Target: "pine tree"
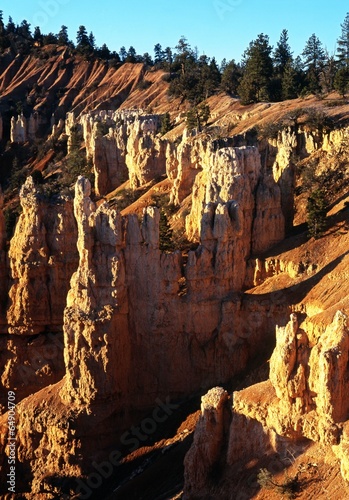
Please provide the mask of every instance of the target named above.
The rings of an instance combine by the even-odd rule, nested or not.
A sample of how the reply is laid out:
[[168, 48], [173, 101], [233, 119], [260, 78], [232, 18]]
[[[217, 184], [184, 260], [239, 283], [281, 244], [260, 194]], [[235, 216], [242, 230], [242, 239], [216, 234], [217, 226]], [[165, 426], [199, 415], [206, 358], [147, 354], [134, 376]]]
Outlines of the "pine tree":
[[56, 35], [55, 35], [51, 32], [50, 31], [47, 35], [43, 35], [43, 45], [57, 44], [57, 39]]
[[186, 122], [188, 131], [191, 131], [196, 128], [200, 132], [202, 131], [202, 127], [206, 125], [210, 117], [210, 109], [207, 104], [201, 103], [200, 105], [192, 107], [186, 114]]
[[306, 43], [306, 45], [302, 53], [303, 59], [303, 65], [306, 70], [306, 83], [308, 91], [312, 93], [317, 93], [321, 90], [320, 81], [320, 75], [324, 65], [325, 59], [325, 52], [323, 48], [322, 43], [316, 35], [313, 33]]
[[218, 87], [220, 83], [221, 79], [221, 75], [214, 57], [211, 61], [206, 55], [202, 55], [198, 60], [198, 64], [194, 64], [192, 69], [193, 79], [197, 79], [197, 85], [195, 85], [193, 96], [191, 98], [192, 101], [200, 102], [202, 100], [206, 99], [213, 94]]
[[272, 97], [270, 94], [270, 85], [273, 72], [273, 64], [271, 56], [272, 48], [269, 43], [269, 37], [263, 34], [259, 34], [257, 39], [251, 42], [248, 49], [244, 52], [244, 74], [238, 89], [238, 92], [241, 98], [242, 104], [247, 104], [264, 100], [268, 100]]
[[34, 29], [34, 33], [33, 38], [36, 43], [41, 46], [43, 42], [43, 36], [42, 34], [39, 26], [36, 26]]
[[92, 31], [89, 34], [88, 38], [89, 44], [92, 50], [94, 50], [96, 47], [95, 37]]
[[284, 74], [287, 65], [291, 63], [293, 58], [292, 53], [290, 46], [288, 42], [288, 32], [285, 28], [281, 33], [279, 41], [274, 51], [273, 58], [276, 75], [282, 78]]
[[8, 23], [6, 27], [6, 34], [15, 33], [16, 29], [16, 27], [11, 16], [9, 16]]
[[150, 54], [147, 52], [143, 54], [142, 59], [143, 63], [147, 66], [153, 66], [153, 61]]
[[292, 61], [290, 61], [285, 65], [283, 76], [281, 82], [281, 94], [283, 100], [293, 99], [297, 97], [299, 93], [300, 89], [300, 82], [299, 73], [296, 68]]
[[192, 50], [185, 37], [181, 37], [176, 47], [178, 51], [175, 55], [171, 69], [176, 73], [176, 77], [171, 82], [169, 88], [169, 94], [182, 98], [182, 100], [186, 99], [195, 105], [196, 104], [205, 98], [205, 85], [201, 76], [206, 71], [208, 66], [206, 56], [202, 56], [201, 60], [198, 61], [196, 52]]
[[123, 46], [120, 48], [119, 55], [121, 62], [125, 62], [127, 56], [127, 52], [124, 46]]
[[23, 20], [17, 30], [18, 35], [19, 35], [27, 39], [30, 39], [31, 37], [30, 24], [25, 20]]
[[324, 231], [326, 226], [326, 222], [327, 206], [324, 193], [322, 189], [318, 188], [311, 193], [308, 199], [307, 204], [307, 215], [308, 231], [310, 236], [316, 239], [320, 238]]
[[160, 43], [157, 43], [154, 47], [154, 64], [160, 66], [164, 62], [165, 58], [165, 54]]
[[345, 66], [349, 70], [349, 13], [347, 14], [344, 21], [341, 25], [342, 31], [340, 36], [337, 41], [338, 46], [337, 47], [337, 59], [341, 66]]
[[172, 51], [170, 47], [166, 47], [164, 51], [165, 57], [165, 69], [171, 73], [172, 69], [173, 59], [173, 55]]
[[173, 127], [171, 120], [171, 118], [169, 112], [166, 112], [161, 118], [161, 127], [160, 131], [161, 135], [164, 135], [172, 129]]
[[330, 54], [327, 50], [324, 51], [325, 55], [322, 70], [320, 74], [320, 82], [321, 88], [323, 92], [327, 93], [331, 92], [334, 88], [334, 82], [336, 71], [336, 65], [335, 56]]
[[228, 63], [223, 64], [222, 60], [222, 66], [221, 89], [230, 94], [237, 94], [237, 91], [239, 84], [240, 79], [242, 75], [241, 69], [239, 65], [235, 63], [235, 60], [232, 60]]
[[345, 67], [341, 67], [337, 72], [334, 79], [334, 87], [343, 98], [345, 97], [347, 92], [348, 92], [349, 86], [349, 70]]
[[126, 62], [133, 63], [137, 62], [136, 53], [136, 51], [134, 47], [132, 46], [130, 46], [128, 51], [127, 54], [126, 58]]
[[77, 49], [80, 49], [89, 48], [90, 46], [89, 38], [85, 26], [81, 25], [78, 30], [76, 39], [77, 43]]
[[60, 30], [58, 34], [57, 33], [57, 38], [58, 44], [63, 45], [69, 45], [68, 28], [66, 27], [68, 26], [62, 25]]
[[209, 78], [210, 82], [209, 85], [212, 89], [212, 90], [209, 95], [211, 95], [213, 92], [219, 85], [221, 81], [221, 74], [220, 72], [215, 58], [213, 57], [210, 62], [209, 67]]
[[107, 45], [104, 43], [100, 49], [99, 49], [97, 53], [98, 53], [98, 57], [102, 58], [100, 59], [109, 60], [111, 57], [111, 53]]
[[182, 75], [189, 71], [196, 59], [194, 51], [191, 48], [186, 38], [183, 35], [178, 42], [176, 48], [178, 52], [176, 54], [174, 60], [175, 64], [179, 66]]
[[4, 11], [0, 10], [0, 50], [2, 50], [8, 47], [10, 43], [7, 37], [6, 36], [6, 32], [3, 20], [3, 12]]

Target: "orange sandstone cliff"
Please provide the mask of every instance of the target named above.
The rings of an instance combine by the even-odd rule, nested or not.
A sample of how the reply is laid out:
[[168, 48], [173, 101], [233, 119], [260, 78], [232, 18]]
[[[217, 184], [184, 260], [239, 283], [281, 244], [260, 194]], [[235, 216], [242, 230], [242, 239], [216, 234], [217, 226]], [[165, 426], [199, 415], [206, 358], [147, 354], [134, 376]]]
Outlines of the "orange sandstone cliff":
[[[235, 118], [235, 127], [228, 137], [213, 136], [213, 131], [188, 134], [178, 109], [171, 114], [176, 127], [165, 135], [158, 133], [162, 114], [176, 105], [166, 98], [166, 83], [156, 71], [146, 75], [153, 84], [142, 94], [136, 84], [145, 77], [143, 65], [127, 65], [115, 71], [102, 64], [70, 61], [70, 75], [52, 58], [50, 75], [45, 75], [32, 59], [12, 61], [0, 80], [3, 95], [21, 93], [24, 83], [18, 77], [25, 67], [34, 80], [53, 90], [64, 84], [65, 91], [56, 104], [56, 113], [50, 125], [41, 111], [51, 100], [50, 90], [37, 109], [38, 117], [17, 117], [6, 125], [13, 144], [31, 142], [43, 125], [49, 128], [50, 140], [67, 141], [68, 154], [72, 149], [72, 131], [82, 133], [81, 151], [93, 170], [92, 184], [84, 175], [76, 179], [73, 197], [64, 192], [50, 199], [29, 174], [19, 192], [21, 211], [10, 242], [6, 238], [3, 196], [0, 200], [0, 351], [1, 367], [0, 402], [2, 406], [0, 456], [1, 494], [5, 494], [10, 450], [7, 404], [8, 390], [16, 393], [16, 444], [17, 494], [27, 498], [77, 497], [80, 483], [96, 470], [93, 464], [110, 458], [125, 432], [161, 402], [173, 404], [214, 387], [202, 400], [202, 415], [185, 462], [184, 498], [231, 498], [227, 479], [245, 457], [251, 460], [306, 439], [331, 448], [340, 461], [343, 478], [349, 480], [346, 431], [349, 414], [348, 383], [348, 327], [347, 323], [348, 229], [345, 182], [348, 171], [343, 171], [344, 184], [332, 197], [327, 231], [319, 241], [307, 236], [304, 226], [304, 196], [299, 196], [297, 170], [303, 161], [317, 160], [319, 172], [334, 169], [339, 158], [345, 166], [345, 152], [348, 130], [337, 115], [338, 128], [330, 132], [311, 129], [304, 123], [286, 123], [275, 137], [256, 137], [250, 128], [281, 117], [286, 110], [277, 104], [244, 108], [229, 96], [211, 97], [212, 126], [224, 128], [226, 120]], [[268, 379], [230, 394], [217, 386], [227, 384], [275, 342]], [[161, 249], [163, 206], [155, 206], [154, 194], [161, 198], [164, 188], [173, 212], [170, 223], [184, 232], [186, 244], [170, 250]], [[41, 170], [44, 180], [65, 170], [60, 160], [51, 169], [32, 158], [27, 171]], [[143, 196], [127, 207], [117, 207], [124, 193], [141, 189]], [[289, 111], [302, 105], [289, 102]], [[314, 98], [313, 107], [321, 106]]]

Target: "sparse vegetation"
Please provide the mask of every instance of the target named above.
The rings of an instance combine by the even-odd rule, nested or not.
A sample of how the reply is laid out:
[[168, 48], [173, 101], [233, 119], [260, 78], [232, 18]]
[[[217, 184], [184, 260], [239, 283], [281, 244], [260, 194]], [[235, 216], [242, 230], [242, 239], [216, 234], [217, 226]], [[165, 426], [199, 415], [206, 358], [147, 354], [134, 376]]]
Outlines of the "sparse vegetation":
[[292, 478], [286, 477], [283, 483], [280, 484], [274, 480], [271, 472], [264, 468], [260, 470], [260, 471], [257, 477], [258, 484], [263, 488], [273, 491], [287, 498], [291, 499], [295, 498], [295, 495], [299, 487], [299, 484], [297, 475]]
[[308, 231], [310, 236], [316, 239], [320, 238], [322, 236], [326, 226], [327, 204], [325, 196], [323, 190], [318, 188], [312, 192], [308, 198], [307, 203], [307, 215]]
[[161, 126], [160, 131], [161, 135], [165, 135], [168, 132], [173, 128], [173, 124], [172, 124], [170, 115], [169, 113], [165, 113], [161, 118]]
[[206, 126], [208, 121], [210, 117], [210, 107], [206, 104], [203, 103], [199, 105], [192, 107], [186, 114], [186, 122], [188, 131], [193, 131], [191, 130], [197, 129], [200, 133], [205, 125]]
[[142, 91], [145, 90], [147, 90], [152, 84], [152, 82], [148, 80], [144, 79], [145, 80], [139, 80], [141, 81], [137, 84], [137, 88]]
[[70, 150], [68, 155], [64, 163], [65, 165], [65, 173], [62, 180], [63, 184], [70, 185], [74, 183], [79, 175], [82, 175], [90, 179], [92, 185], [93, 185], [92, 162], [91, 160], [87, 161], [85, 152], [82, 148], [82, 133], [76, 125], [71, 128], [70, 145]]
[[109, 127], [106, 121], [104, 120], [99, 122], [98, 121], [96, 128], [96, 135], [99, 137], [107, 135], [109, 131]]

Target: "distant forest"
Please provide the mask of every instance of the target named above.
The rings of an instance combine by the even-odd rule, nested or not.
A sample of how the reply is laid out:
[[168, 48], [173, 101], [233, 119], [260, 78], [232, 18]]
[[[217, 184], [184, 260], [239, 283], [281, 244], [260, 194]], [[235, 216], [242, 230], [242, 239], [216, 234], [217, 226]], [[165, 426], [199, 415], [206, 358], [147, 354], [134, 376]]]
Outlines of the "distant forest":
[[[33, 32], [28, 21], [24, 20], [17, 26], [10, 16], [7, 25], [3, 20], [3, 14], [0, 10], [0, 57], [9, 51], [25, 56], [31, 54], [41, 59], [49, 56], [51, 45], [65, 46], [74, 54], [78, 54], [87, 59], [96, 58], [115, 68], [125, 63], [143, 63], [147, 68], [161, 69], [165, 72], [164, 77], [169, 83], [169, 94], [186, 100], [195, 106], [216, 92], [224, 91], [241, 99], [242, 104], [248, 104], [264, 101], [279, 101], [301, 97], [311, 94], [321, 96], [336, 89], [344, 98], [349, 89], [349, 12], [341, 25], [341, 33], [337, 41], [337, 49], [335, 54], [330, 54], [315, 33], [309, 37], [301, 54], [295, 57], [289, 44], [288, 31], [283, 29], [275, 48], [270, 45], [268, 34], [259, 34], [255, 40], [251, 41], [244, 53], [241, 61], [229, 60], [224, 59], [220, 64], [213, 58], [198, 54], [197, 50], [192, 48], [185, 37], [181, 37], [174, 51], [169, 47], [163, 48], [159, 42], [155, 46], [153, 55], [146, 53], [140, 56], [132, 45], [128, 50], [122, 46], [118, 52], [110, 50], [105, 43], [97, 48], [93, 32], [88, 33], [85, 26], [80, 26], [77, 32], [75, 44], [69, 37], [67, 27], [63, 25], [58, 33], [42, 34], [40, 27], [35, 27]], [[46, 46], [46, 52], [40, 49]]]

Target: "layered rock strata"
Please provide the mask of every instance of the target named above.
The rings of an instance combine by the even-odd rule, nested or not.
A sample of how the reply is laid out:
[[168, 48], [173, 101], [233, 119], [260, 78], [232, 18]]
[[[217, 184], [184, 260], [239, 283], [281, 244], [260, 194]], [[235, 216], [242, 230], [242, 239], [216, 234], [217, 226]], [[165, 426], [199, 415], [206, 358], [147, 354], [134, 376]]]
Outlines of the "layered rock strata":
[[77, 229], [73, 213], [72, 200], [63, 199], [56, 203], [48, 203], [43, 196], [40, 187], [36, 186], [30, 176], [19, 192], [22, 210], [7, 252], [6, 247], [6, 234], [2, 210], [0, 208], [0, 236], [1, 240], [0, 259], [1, 286], [0, 325], [0, 358], [2, 368], [0, 390], [0, 404], [4, 405], [9, 388], [15, 390], [19, 399], [61, 379], [64, 373], [63, 350], [63, 313], [70, 284], [70, 279], [78, 264], [78, 255], [76, 247]]
[[[72, 278], [64, 315], [64, 349], [65, 377], [60, 383], [52, 386], [49, 407], [43, 390], [19, 403], [19, 427], [25, 429], [18, 439], [18, 459], [23, 470], [33, 470], [32, 491], [38, 493], [45, 478], [68, 473], [74, 477], [89, 472], [97, 449], [101, 456], [108, 445], [118, 442], [118, 437], [133, 418], [149, 410], [158, 399], [180, 398], [217, 382], [229, 380], [232, 374], [243, 369], [248, 358], [257, 353], [262, 338], [277, 318], [285, 316], [285, 305], [272, 301], [268, 313], [252, 297], [245, 301], [239, 293], [233, 294], [231, 290], [238, 289], [241, 278], [236, 278], [237, 268], [233, 266], [231, 243], [235, 221], [231, 216], [230, 203], [222, 203], [212, 210], [211, 204], [206, 207], [202, 225], [202, 245], [195, 251], [190, 251], [184, 268], [181, 252], [163, 253], [159, 250], [159, 211], [153, 207], [146, 208], [141, 226], [135, 214], [122, 218], [118, 212], [104, 203], [97, 208], [90, 198], [90, 183], [81, 177], [76, 186], [74, 209], [77, 225], [78, 267]], [[28, 254], [47, 261], [47, 243], [45, 239], [45, 225], [40, 218], [40, 204], [28, 180], [23, 210], [22, 223], [34, 205], [39, 216], [31, 224], [36, 243]], [[18, 314], [13, 314], [13, 332], [21, 333], [26, 325], [33, 331], [44, 326], [39, 322], [24, 323], [24, 309], [30, 311], [29, 305], [23, 308], [21, 273], [14, 284], [12, 293], [19, 305]], [[29, 439], [28, 433], [35, 419], [36, 439]], [[241, 266], [244, 257], [238, 254], [234, 257]], [[53, 429], [65, 429], [63, 433], [47, 429], [45, 422]], [[62, 461], [68, 465], [66, 471], [60, 468]], [[96, 436], [96, 426], [104, 430]], [[54, 441], [59, 436], [60, 446], [55, 446]], [[46, 307], [44, 300], [40, 307]]]
[[[160, 116], [125, 110], [116, 112], [102, 111], [83, 115], [78, 122], [81, 127], [85, 143], [87, 157], [93, 161], [95, 180], [95, 189], [98, 196], [104, 196], [129, 178], [131, 188], [135, 188], [159, 177], [166, 173], [166, 143], [158, 134], [160, 126]], [[70, 136], [72, 126], [77, 123], [73, 114], [68, 114], [66, 121], [66, 134]]]
[[31, 335], [44, 331], [62, 331], [62, 319], [68, 291], [70, 278], [77, 265], [76, 237], [77, 231], [72, 209], [72, 202], [68, 200], [55, 204], [49, 205], [43, 198], [39, 189], [34, 183], [32, 177], [28, 177], [20, 192], [22, 211], [16, 226], [15, 233], [11, 241], [8, 255], [11, 268], [9, 298], [9, 306], [7, 312], [8, 333]]
[[[127, 112], [119, 113], [101, 112], [80, 118], [87, 154], [93, 158], [99, 195], [104, 194], [121, 182], [126, 171], [133, 188], [166, 171], [174, 183], [170, 199], [179, 204], [192, 192], [192, 208], [187, 220], [188, 233], [192, 240], [200, 240], [200, 246], [183, 258], [182, 252], [162, 253], [159, 248], [159, 211], [152, 207], [146, 208], [141, 225], [134, 214], [123, 217], [105, 203], [98, 206], [90, 199], [91, 187], [86, 179], [80, 178], [76, 185], [74, 212], [76, 223], [72, 220], [71, 207], [64, 213], [57, 207], [47, 210], [31, 180], [27, 182], [21, 193], [23, 209], [9, 253], [12, 272], [8, 322], [10, 335], [42, 334], [42, 330], [59, 331], [64, 307], [64, 380], [52, 386], [50, 400], [56, 415], [46, 406], [44, 390], [19, 404], [20, 424], [26, 431], [20, 439], [19, 461], [24, 470], [34, 470], [33, 491], [39, 494], [44, 475], [52, 479], [57, 474], [78, 476], [89, 472], [97, 449], [101, 456], [134, 418], [149, 410], [158, 399], [177, 399], [229, 379], [244, 368], [248, 359], [259, 351], [276, 322], [283, 321], [289, 309], [282, 296], [264, 297], [263, 303], [256, 297], [241, 294], [247, 274], [247, 261], [252, 255], [265, 251], [283, 238], [287, 222], [285, 216], [293, 186], [292, 169], [289, 164], [291, 144], [283, 162], [279, 157], [280, 169], [262, 166], [257, 147], [232, 147], [230, 143], [216, 144], [198, 137], [184, 136], [177, 147], [158, 136], [158, 117]], [[243, 448], [236, 436], [225, 449], [222, 441], [228, 424], [217, 417], [217, 435], [209, 464], [213, 469], [222, 446], [228, 462], [232, 464]], [[265, 431], [258, 442], [261, 450], [272, 441], [268, 427], [252, 418], [245, 427], [257, 436], [261, 425]], [[68, 302], [60, 301], [56, 311], [52, 309], [53, 284], [62, 282]], [[69, 264], [63, 260], [62, 246], [70, 249], [77, 240], [78, 255]], [[292, 390], [301, 392], [306, 374], [298, 367]], [[35, 418], [37, 422], [35, 442], [29, 439], [29, 430]], [[232, 421], [244, 427], [245, 416], [242, 411]], [[66, 122], [67, 132], [76, 123], [73, 114]], [[45, 420], [53, 429], [64, 428], [63, 434], [46, 429]], [[58, 263], [56, 276], [52, 276], [52, 262]], [[218, 397], [215, 411], [227, 404], [223, 403]], [[95, 436], [96, 425], [104, 429], [101, 435]], [[68, 292], [67, 279], [75, 269]], [[70, 465], [65, 471], [60, 468], [62, 461]], [[6, 381], [10, 380], [11, 367], [6, 370]], [[69, 234], [69, 242], [64, 240], [63, 234]], [[202, 427], [210, 426], [210, 417]], [[299, 409], [299, 397], [294, 396]]]

